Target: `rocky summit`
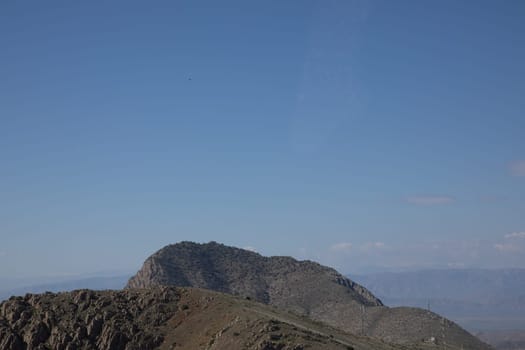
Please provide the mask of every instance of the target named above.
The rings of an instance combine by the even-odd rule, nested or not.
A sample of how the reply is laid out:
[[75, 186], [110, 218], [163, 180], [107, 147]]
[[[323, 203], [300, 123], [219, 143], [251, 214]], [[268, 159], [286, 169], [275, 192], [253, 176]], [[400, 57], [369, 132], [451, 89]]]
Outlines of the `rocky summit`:
[[382, 305], [381, 301], [365, 288], [332, 269], [310, 261], [298, 261], [290, 257], [264, 257], [257, 253], [212, 242], [203, 245], [191, 242], [183, 242], [165, 247], [148, 258], [136, 275], [129, 280], [126, 288], [143, 288], [162, 285], [189, 286], [208, 289], [255, 299], [261, 302], [278, 306], [292, 306], [299, 312], [308, 314], [320, 307], [327, 299], [352, 301], [357, 305], [378, 306]]
[[224, 245], [214, 242], [199, 244], [191, 242], [182, 242], [177, 244], [166, 246], [148, 258], [136, 275], [129, 280], [127, 288], [148, 288], [158, 286], [187, 286], [210, 289], [251, 299], [318, 320], [347, 332], [379, 338], [390, 343], [421, 346], [438, 345], [451, 349], [463, 349], [482, 350], [491, 348], [455, 324], [431, 312], [416, 308], [388, 308], [366, 288], [350, 280], [331, 268], [309, 261], [298, 261], [290, 257], [266, 257], [254, 252]]

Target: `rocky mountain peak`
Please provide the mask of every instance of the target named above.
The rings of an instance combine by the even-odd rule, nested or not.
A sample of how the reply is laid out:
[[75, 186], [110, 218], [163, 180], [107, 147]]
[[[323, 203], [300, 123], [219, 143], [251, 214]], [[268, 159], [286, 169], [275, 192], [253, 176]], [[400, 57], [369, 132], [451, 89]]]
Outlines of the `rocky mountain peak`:
[[[293, 258], [280, 256], [266, 257], [252, 251], [228, 246], [215, 242], [203, 244], [191, 242], [182, 242], [164, 247], [149, 257], [135, 276], [130, 279], [126, 289], [166, 286], [198, 287], [234, 295], [272, 305], [282, 310], [305, 316], [351, 333], [371, 336], [390, 342], [404, 345], [427, 344], [429, 340], [435, 344], [446, 342], [450, 348], [478, 350], [491, 348], [454, 323], [426, 310], [414, 308], [388, 308], [367, 289], [342, 275], [335, 270], [311, 261], [299, 261]], [[442, 334], [444, 339], [436, 339], [435, 334]]]
[[316, 301], [331, 296], [343, 295], [346, 300], [369, 306], [381, 306], [382, 302], [365, 288], [330, 268], [311, 261], [299, 261], [290, 257], [281, 256], [265, 257], [255, 252], [213, 242], [202, 244], [185, 241], [162, 248], [147, 259], [138, 273], [129, 280], [127, 288], [140, 288], [163, 285], [169, 285], [199, 287], [251, 298], [264, 303], [279, 304], [292, 300], [306, 314]]

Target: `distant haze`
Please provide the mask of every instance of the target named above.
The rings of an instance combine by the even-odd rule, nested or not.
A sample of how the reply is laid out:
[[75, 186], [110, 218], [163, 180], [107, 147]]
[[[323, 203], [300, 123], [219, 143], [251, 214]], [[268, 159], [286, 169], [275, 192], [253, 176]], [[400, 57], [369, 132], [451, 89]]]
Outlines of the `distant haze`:
[[80, 277], [65, 279], [53, 282], [49, 281], [46, 283], [35, 281], [36, 280], [21, 282], [23, 284], [19, 286], [9, 284], [2, 284], [0, 290], [0, 301], [7, 299], [12, 296], [22, 296], [28, 293], [61, 292], [81, 289], [104, 290], [118, 290], [123, 288], [126, 284], [131, 275], [123, 275], [107, 277], [109, 276], [88, 277], [80, 278]]
[[448, 270], [426, 270], [398, 273], [380, 273], [350, 276], [355, 280], [368, 288], [386, 304], [390, 306], [415, 306], [425, 308], [430, 307], [431, 310], [451, 319], [473, 332], [484, 330], [512, 330], [525, 329], [525, 269], [484, 270], [480, 269], [450, 269]]

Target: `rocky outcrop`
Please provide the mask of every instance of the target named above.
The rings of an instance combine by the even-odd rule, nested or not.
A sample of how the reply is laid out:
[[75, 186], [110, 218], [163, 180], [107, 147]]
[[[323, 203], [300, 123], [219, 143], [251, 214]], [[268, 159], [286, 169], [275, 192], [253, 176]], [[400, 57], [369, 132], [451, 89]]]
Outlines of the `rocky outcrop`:
[[160, 326], [176, 312], [179, 295], [174, 289], [165, 288], [156, 290], [142, 291], [99, 292], [85, 290], [56, 294], [50, 293], [37, 295], [28, 294], [24, 297], [14, 297], [0, 304], [0, 350], [10, 350], [52, 349], [61, 350], [84, 349], [118, 350], [153, 349], [162, 343], [163, 337]]
[[322, 303], [325, 299], [342, 297], [360, 304], [371, 306], [382, 306], [381, 301], [365, 288], [350, 280], [333, 269], [311, 261], [298, 261], [290, 257], [266, 257], [254, 252], [211, 242], [207, 244], [199, 244], [191, 242], [183, 242], [165, 247], [148, 258], [141, 269], [128, 281], [127, 288], [140, 288], [163, 285], [189, 286], [208, 289], [251, 298], [258, 301], [275, 305], [286, 304], [292, 299], [299, 310], [306, 313], [318, 303]]

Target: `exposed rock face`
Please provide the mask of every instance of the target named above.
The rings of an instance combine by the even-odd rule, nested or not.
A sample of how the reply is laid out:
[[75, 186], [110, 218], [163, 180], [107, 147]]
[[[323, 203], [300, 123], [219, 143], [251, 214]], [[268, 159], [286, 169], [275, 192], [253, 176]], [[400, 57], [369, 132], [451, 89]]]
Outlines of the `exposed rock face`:
[[225, 349], [232, 350], [317, 350], [394, 350], [399, 348], [370, 338], [354, 336], [310, 320], [286, 313], [256, 302], [212, 291], [188, 288], [162, 287], [149, 290], [135, 290], [96, 292], [84, 290], [57, 294], [28, 295], [11, 299], [0, 304], [0, 350], [74, 350], [78, 349], [117, 350], [148, 350], [152, 349], [203, 350]]
[[[365, 288], [343, 276], [333, 269], [308, 261], [298, 261], [289, 257], [265, 257], [253, 252], [216, 243], [200, 244], [189, 242], [182, 243], [166, 246], [148, 258], [141, 269], [128, 283], [127, 288], [144, 288], [163, 285], [190, 286], [209, 289], [246, 297], [301, 314], [326, 323], [348, 332], [366, 335], [401, 344], [420, 344], [434, 336], [439, 344], [445, 342], [452, 347], [476, 350], [491, 348], [455, 324], [447, 320], [443, 328], [441, 316], [416, 308], [389, 308], [382, 305], [381, 301]], [[445, 340], [436, 336], [441, 336], [445, 327]]]
[[175, 289], [166, 288], [157, 290], [141, 291], [99, 292], [84, 290], [57, 294], [49, 293], [38, 295], [28, 294], [24, 297], [14, 297], [0, 304], [0, 350], [52, 349], [59, 350], [86, 349], [127, 350], [151, 349], [161, 345], [163, 338], [160, 327], [176, 312], [179, 296]]
[[189, 286], [208, 289], [252, 298], [258, 301], [275, 305], [295, 305], [299, 311], [306, 313], [327, 298], [338, 298], [369, 306], [381, 306], [382, 302], [366, 289], [332, 269], [310, 261], [298, 261], [290, 257], [265, 257], [253, 252], [216, 243], [200, 244], [189, 242], [183, 242], [165, 247], [148, 258], [139, 272], [128, 281], [127, 288], [141, 288], [164, 285]]

